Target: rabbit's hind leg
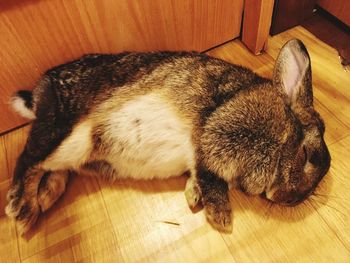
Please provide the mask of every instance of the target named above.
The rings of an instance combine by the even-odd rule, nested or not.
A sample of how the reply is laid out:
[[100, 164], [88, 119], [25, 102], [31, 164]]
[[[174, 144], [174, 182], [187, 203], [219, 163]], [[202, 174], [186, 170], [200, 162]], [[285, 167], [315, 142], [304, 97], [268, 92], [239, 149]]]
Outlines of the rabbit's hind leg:
[[39, 185], [38, 196], [38, 201], [41, 211], [43, 212], [49, 209], [59, 198], [64, 192], [70, 175], [72, 172], [68, 170], [61, 170], [55, 171], [45, 172], [41, 180]]
[[32, 179], [30, 180], [25, 180], [24, 185], [18, 184], [14, 184], [10, 189], [7, 197], [9, 202], [6, 208], [6, 214], [10, 217], [15, 219], [19, 232], [22, 233], [26, 232], [35, 222], [40, 212], [43, 212], [50, 208], [58, 199], [62, 195], [65, 190], [70, 171], [58, 171], [52, 172], [43, 170], [37, 167], [33, 167], [27, 170], [26, 175]]
[[[91, 152], [90, 133], [91, 127], [89, 123], [82, 122], [76, 125], [73, 130], [69, 124], [59, 127], [49, 119], [35, 119], [25, 147], [17, 162], [12, 183], [8, 195], [8, 204], [5, 211], [8, 216], [15, 220], [18, 230], [22, 234], [29, 230], [36, 220], [42, 209], [45, 210], [52, 205], [57, 198], [63, 193], [65, 188], [57, 188], [53, 193], [50, 200], [43, 201], [39, 204], [38, 196], [40, 183], [43, 176], [49, 171], [70, 170], [80, 166], [89, 157]], [[55, 181], [60, 185], [65, 185], [65, 180], [57, 179], [58, 174], [49, 180], [51, 184]], [[44, 187], [40, 193], [44, 196]]]
[[5, 209], [7, 216], [14, 219], [16, 223], [17, 228], [20, 234], [27, 232], [35, 222], [40, 213], [40, 207], [37, 200], [37, 193], [39, 182], [45, 171], [41, 169], [36, 166], [27, 167], [23, 167], [22, 161], [18, 161], [16, 169], [18, 174], [20, 171], [23, 175], [23, 178], [17, 178], [15, 177], [9, 190], [7, 195], [7, 199], [8, 203]]

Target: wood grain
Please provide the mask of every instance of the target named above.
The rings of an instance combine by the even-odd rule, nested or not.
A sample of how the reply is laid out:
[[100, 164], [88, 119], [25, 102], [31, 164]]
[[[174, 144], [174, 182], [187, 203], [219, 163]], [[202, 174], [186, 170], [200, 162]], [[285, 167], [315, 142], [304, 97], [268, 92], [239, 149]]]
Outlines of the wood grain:
[[317, 4], [330, 13], [336, 17], [348, 26], [350, 26], [350, 2], [347, 0], [317, 0]]
[[[63, 198], [42, 217], [38, 221], [35, 228], [25, 237], [18, 240], [20, 254], [23, 259], [28, 258], [51, 246], [59, 246], [58, 244], [66, 239], [68, 234], [73, 237], [97, 225], [108, 221], [108, 216], [99, 186], [98, 185], [95, 178], [87, 178], [80, 179], [82, 178], [72, 178], [71, 182], [68, 187]], [[35, 231], [35, 229], [41, 229], [41, 231]], [[65, 248], [59, 248], [63, 251]]]
[[[8, 175], [3, 178], [6, 179], [11, 179], [14, 169], [15, 169], [16, 161], [23, 149], [30, 129], [30, 125], [27, 125], [22, 128], [13, 131], [2, 136], [1, 137], [4, 141], [5, 151], [6, 151]], [[0, 180], [1, 182], [1, 177]]]
[[[115, 233], [118, 237], [118, 243], [121, 248], [122, 255], [126, 262], [133, 262], [136, 258], [141, 262], [152, 262], [155, 260], [159, 262], [189, 262], [195, 258], [200, 262], [215, 258], [223, 262], [232, 262], [232, 256], [226, 246], [220, 234], [213, 231], [209, 225], [205, 223], [205, 219], [201, 213], [192, 214], [187, 206], [181, 204], [186, 204], [185, 198], [182, 192], [184, 188], [186, 178], [182, 177], [161, 181], [157, 180], [138, 182], [136, 188], [134, 180], [127, 180], [111, 185], [102, 181], [100, 183], [107, 210], [114, 228]], [[186, 244], [182, 241], [185, 235], [187, 240]], [[133, 204], [133, 206], [125, 206], [126, 203]], [[217, 249], [212, 249], [212, 247], [217, 247]]]
[[1, 262], [20, 262], [20, 258], [17, 241], [16, 239], [17, 235], [14, 222], [12, 222], [8, 220], [3, 220], [6, 218], [3, 216], [1, 217], [0, 218], [0, 234], [1, 232], [0, 239], [1, 244], [0, 248]]
[[255, 54], [259, 54], [266, 49], [271, 24], [273, 8], [274, 4], [274, 0], [246, 0], [244, 7], [244, 14], [242, 30], [242, 42]]
[[8, 170], [7, 156], [6, 154], [5, 141], [4, 136], [1, 136], [0, 139], [0, 216], [4, 216], [4, 210], [6, 203], [6, 193], [9, 186], [9, 178], [8, 178], [10, 174]]
[[[39, 222], [26, 237], [18, 237], [12, 223], [5, 217], [0, 217], [0, 252], [3, 262], [256, 262], [350, 262], [350, 206], [349, 181], [350, 166], [348, 161], [350, 138], [350, 128], [347, 114], [350, 110], [349, 94], [347, 90], [350, 85], [349, 74], [336, 64], [337, 56], [335, 51], [316, 38], [302, 27], [297, 27], [271, 38], [268, 51], [260, 56], [254, 56], [246, 50], [240, 41], [234, 41], [209, 52], [211, 55], [250, 67], [265, 76], [270, 76], [278, 51], [285, 41], [293, 37], [299, 37], [309, 50], [312, 61], [315, 96], [315, 106], [320, 112], [326, 123], [326, 139], [332, 158], [331, 169], [317, 189], [316, 194], [300, 205], [292, 208], [273, 205], [258, 197], [247, 196], [235, 189], [230, 192], [234, 213], [232, 234], [222, 234], [212, 229], [205, 219], [203, 211], [193, 212], [188, 208], [183, 192], [185, 186], [186, 176], [160, 181], [156, 180], [146, 181], [121, 180], [114, 183], [109, 183], [98, 178], [76, 177], [72, 179], [65, 194], [54, 207], [40, 217]], [[12, 132], [6, 139], [19, 146], [25, 139], [19, 132], [10, 140]]]
[[1, 136], [0, 139], [0, 182], [4, 181], [8, 179], [8, 175], [9, 173], [8, 168], [7, 155], [5, 145], [5, 140], [4, 136]]
[[122, 258], [118, 246], [118, 242], [109, 220], [106, 220], [94, 225], [87, 229], [74, 235], [70, 239], [65, 239], [51, 246], [50, 247], [35, 254], [22, 261], [22, 262], [26, 263], [49, 262], [55, 263], [58, 262], [102, 262], [125, 262]]
[[178, 1], [172, 0], [135, 1], [121, 0], [117, 1], [109, 0], [93, 0], [89, 1], [79, 0], [52, 0], [48, 1], [30, 0], [21, 1], [2, 1], [0, 16], [0, 62], [0, 109], [2, 113], [2, 120], [0, 124], [0, 134], [26, 121], [10, 111], [8, 107], [9, 96], [17, 89], [31, 89], [43, 72], [52, 67], [76, 58], [87, 53], [111, 53], [129, 50], [137, 51], [156, 50], [205, 50], [239, 36], [243, 9], [243, 0], [217, 0], [211, 1], [199, 0], [195, 1], [187, 0]]

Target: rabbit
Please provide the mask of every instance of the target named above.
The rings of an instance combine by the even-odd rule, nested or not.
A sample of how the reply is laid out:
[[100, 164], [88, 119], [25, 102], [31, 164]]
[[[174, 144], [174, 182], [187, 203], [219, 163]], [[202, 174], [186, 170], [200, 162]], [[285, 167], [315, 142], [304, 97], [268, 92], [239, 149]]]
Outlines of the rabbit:
[[164, 178], [189, 174], [184, 191], [189, 207], [193, 208], [202, 203], [207, 220], [217, 231], [232, 233], [232, 209], [229, 198], [229, 186], [233, 186], [250, 195], [259, 195], [275, 203], [291, 206], [299, 203], [311, 195], [328, 170], [331, 158], [324, 140], [325, 125], [322, 119], [313, 106], [313, 97], [310, 58], [304, 45], [299, 39], [292, 39], [283, 46], [276, 60], [272, 79], [263, 78], [248, 69], [196, 52], [127, 52], [116, 54], [92, 54], [48, 70], [38, 82], [33, 91], [19, 91], [12, 97], [12, 104], [15, 110], [33, 120], [27, 142], [17, 162], [12, 183], [8, 192], [6, 214], [15, 221], [20, 234], [27, 232], [35, 222], [40, 213], [48, 210], [64, 192], [71, 173], [79, 173], [100, 176], [108, 179], [133, 178], [137, 179]]

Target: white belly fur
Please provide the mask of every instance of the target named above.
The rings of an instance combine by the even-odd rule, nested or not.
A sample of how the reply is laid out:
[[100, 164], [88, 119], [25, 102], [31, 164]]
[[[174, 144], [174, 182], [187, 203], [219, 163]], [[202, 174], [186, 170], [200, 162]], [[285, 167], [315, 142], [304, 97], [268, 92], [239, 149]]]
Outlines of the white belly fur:
[[148, 94], [136, 98], [126, 103], [120, 108], [114, 112], [109, 112], [104, 120], [108, 122], [103, 124], [107, 126], [104, 138], [111, 147], [111, 151], [105, 158], [115, 169], [118, 177], [131, 177], [137, 179], [164, 178], [180, 175], [188, 170], [193, 168], [194, 160], [194, 150], [191, 141], [191, 125], [180, 119], [167, 102], [155, 94]]

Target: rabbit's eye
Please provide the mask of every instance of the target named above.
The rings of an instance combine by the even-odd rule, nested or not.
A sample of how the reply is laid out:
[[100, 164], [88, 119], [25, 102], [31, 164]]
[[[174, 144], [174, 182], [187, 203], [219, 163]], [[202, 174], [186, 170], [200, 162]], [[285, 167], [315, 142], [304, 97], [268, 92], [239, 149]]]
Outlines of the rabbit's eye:
[[322, 136], [325, 132], [325, 126], [323, 121], [320, 122], [320, 128]]
[[317, 150], [308, 148], [307, 149], [304, 145], [303, 147], [305, 154], [305, 162], [308, 161], [312, 164], [314, 165], [318, 165], [316, 164], [320, 163], [321, 156], [319, 152]]
[[318, 151], [312, 151], [312, 152], [309, 159], [310, 163], [312, 163], [314, 165], [319, 164], [317, 163], [321, 163], [320, 162], [321, 157]]

